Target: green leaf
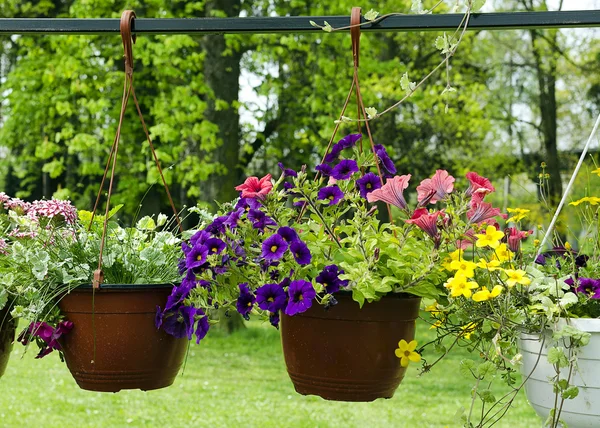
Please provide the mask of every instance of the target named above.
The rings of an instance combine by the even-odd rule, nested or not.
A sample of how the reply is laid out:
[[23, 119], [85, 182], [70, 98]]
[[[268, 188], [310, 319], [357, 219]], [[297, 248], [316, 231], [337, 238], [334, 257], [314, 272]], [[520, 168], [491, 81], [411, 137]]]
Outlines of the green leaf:
[[554, 365], [558, 365], [558, 367], [569, 367], [569, 362], [566, 354], [564, 348], [560, 347], [553, 347], [549, 349], [547, 357], [549, 363]]
[[476, 12], [478, 11], [485, 5], [486, 1], [487, 0], [474, 0], [472, 4], [472, 12]]
[[370, 9], [364, 16], [365, 20], [370, 21], [372, 21], [376, 19], [379, 14], [380, 13], [374, 10], [375, 9]]
[[497, 368], [495, 364], [490, 361], [486, 361], [478, 366], [477, 369], [477, 373], [481, 379], [482, 379], [489, 375], [493, 375], [497, 372]]
[[560, 395], [565, 399], [573, 399], [577, 397], [579, 393], [579, 390], [577, 386], [572, 386], [563, 391], [564, 392]]
[[459, 370], [462, 375], [466, 377], [472, 377], [475, 365], [475, 361], [467, 359], [463, 359], [462, 361], [461, 359], [459, 366]]
[[496, 402], [496, 399], [491, 390], [487, 389], [480, 392], [479, 391], [479, 395], [483, 402], [492, 404]]

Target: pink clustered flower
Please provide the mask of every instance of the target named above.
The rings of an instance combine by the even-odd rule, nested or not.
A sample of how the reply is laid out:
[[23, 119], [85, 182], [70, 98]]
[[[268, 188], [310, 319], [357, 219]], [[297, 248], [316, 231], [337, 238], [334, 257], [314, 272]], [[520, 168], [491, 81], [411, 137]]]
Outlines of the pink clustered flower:
[[39, 217], [42, 217], [52, 219], [56, 217], [62, 217], [68, 225], [72, 225], [76, 223], [77, 219], [77, 211], [70, 201], [66, 200], [50, 199], [52, 200], [42, 200], [33, 202], [31, 207], [33, 212]]
[[235, 189], [242, 192], [241, 197], [243, 198], [262, 199], [272, 190], [273, 186], [271, 179], [272, 178], [271, 174], [267, 174], [267, 175], [260, 179], [260, 180], [256, 177], [248, 177], [243, 184], [236, 186]]
[[1, 238], [0, 239], [0, 254], [5, 255], [9, 254], [8, 253], [8, 244], [5, 239]]

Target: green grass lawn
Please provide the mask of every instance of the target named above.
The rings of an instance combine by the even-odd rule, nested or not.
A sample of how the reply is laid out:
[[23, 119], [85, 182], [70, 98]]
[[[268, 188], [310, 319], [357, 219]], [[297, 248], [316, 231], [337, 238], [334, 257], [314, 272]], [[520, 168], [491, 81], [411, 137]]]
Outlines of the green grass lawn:
[[[366, 403], [329, 402], [317, 397], [307, 397], [296, 394], [285, 370], [278, 330], [253, 321], [248, 328], [228, 337], [215, 330], [198, 346], [192, 345], [184, 374], [178, 378], [172, 387], [152, 392], [124, 391], [117, 394], [91, 392], [80, 390], [57, 355], [34, 361], [35, 352], [33, 348], [23, 357], [23, 346], [16, 345], [6, 373], [0, 381], [0, 428], [24, 427], [179, 427], [433, 427], [460, 426], [454, 418], [457, 408], [470, 406], [469, 395], [472, 383], [459, 374], [458, 367], [461, 355], [452, 356], [434, 368], [431, 373], [418, 377], [417, 367], [410, 367], [402, 384], [392, 399]], [[495, 427], [537, 427], [542, 424], [521, 394], [511, 412]], [[419, 333], [421, 342], [432, 335], [421, 322]]]

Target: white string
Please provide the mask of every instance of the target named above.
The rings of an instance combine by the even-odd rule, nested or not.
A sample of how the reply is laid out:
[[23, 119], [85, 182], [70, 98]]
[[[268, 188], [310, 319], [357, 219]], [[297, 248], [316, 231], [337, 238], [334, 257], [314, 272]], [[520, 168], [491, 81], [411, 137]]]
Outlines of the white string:
[[[572, 188], [576, 177], [580, 169], [587, 154], [588, 149], [597, 130], [600, 124], [600, 114], [597, 119], [577, 164], [557, 209], [539, 248], [538, 255], [540, 254], [552, 233], [559, 215]], [[557, 175], [560, 171], [556, 171]]]

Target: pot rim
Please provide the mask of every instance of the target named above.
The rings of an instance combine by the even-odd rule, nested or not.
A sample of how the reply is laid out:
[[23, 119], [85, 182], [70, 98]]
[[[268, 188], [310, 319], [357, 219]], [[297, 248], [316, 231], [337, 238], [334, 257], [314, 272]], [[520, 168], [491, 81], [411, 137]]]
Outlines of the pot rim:
[[[158, 283], [150, 284], [143, 283], [139, 284], [101, 284], [98, 290], [107, 289], [119, 289], [123, 290], [128, 289], [142, 289], [165, 288], [171, 288], [175, 286], [175, 283]], [[92, 284], [82, 284], [72, 288], [71, 291], [79, 289], [88, 290], [94, 289], [93, 288]]]

